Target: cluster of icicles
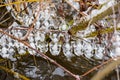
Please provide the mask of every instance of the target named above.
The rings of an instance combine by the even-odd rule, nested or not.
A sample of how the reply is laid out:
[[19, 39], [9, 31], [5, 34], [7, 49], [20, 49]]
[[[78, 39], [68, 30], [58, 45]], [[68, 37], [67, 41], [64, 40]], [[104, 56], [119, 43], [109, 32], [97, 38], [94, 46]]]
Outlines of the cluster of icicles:
[[[44, 31], [33, 31], [33, 33], [32, 31], [28, 37], [28, 38], [27, 42], [31, 45], [30, 46], [38, 50], [43, 53], [45, 53], [49, 51], [51, 55], [56, 56], [61, 55], [59, 54], [64, 54], [64, 56], [66, 56], [69, 61], [72, 57], [78, 56], [82, 56], [83, 55], [88, 58], [90, 59], [90, 58], [103, 59], [104, 55], [104, 52], [105, 48], [104, 44], [95, 44], [93, 41], [93, 39], [75, 39], [71, 40], [71, 38], [69, 34], [67, 33], [51, 32], [48, 34]], [[17, 52], [20, 54], [24, 54], [27, 50], [30, 54], [35, 55], [36, 53], [36, 52], [28, 48], [21, 43], [17, 41], [12, 39], [9, 37], [5, 35], [3, 35], [0, 39], [0, 55], [5, 58], [8, 58], [13, 60], [13, 56], [16, 51], [15, 51], [17, 48]], [[19, 30], [15, 31], [17, 30], [12, 30], [11, 29], [10, 34], [18, 38], [22, 38], [24, 34], [25, 33]], [[48, 35], [48, 39], [50, 39], [48, 42], [46, 39], [46, 35]], [[120, 36], [117, 36], [118, 39]], [[114, 52], [111, 51], [111, 53], [114, 53]], [[62, 36], [62, 40], [61, 38]], [[111, 55], [113, 54], [109, 54]]]
[[[57, 56], [61, 54], [65, 54], [63, 55], [65, 56], [69, 59], [70, 59], [75, 56], [80, 56], [84, 54], [87, 58], [90, 58], [94, 56], [99, 59], [102, 59], [103, 55], [103, 51], [104, 49], [99, 47], [99, 46], [94, 45], [89, 43], [85, 40], [78, 39], [74, 40], [71, 41], [69, 35], [64, 33], [62, 34], [63, 33], [50, 32], [49, 36], [50, 42], [47, 42], [46, 39], [46, 34], [45, 32], [37, 31], [36, 32], [32, 32], [28, 37], [28, 42], [30, 45], [32, 47], [38, 50], [43, 53], [45, 53], [49, 51], [53, 56]], [[17, 41], [12, 39], [7, 36], [6, 37], [5, 35], [0, 38], [0, 46], [1, 46], [0, 50], [0, 54], [1, 56], [7, 58], [12, 58], [10, 59], [14, 58], [12, 57], [16, 51], [15, 50], [16, 47], [19, 54], [23, 54], [27, 51], [29, 51], [29, 53], [33, 55], [34, 54], [36, 54], [36, 52], [28, 48], [21, 43], [20, 43]], [[23, 35], [24, 34], [19, 31], [15, 32], [13, 29], [11, 32], [15, 37], [21, 38]], [[94, 50], [97, 51], [94, 55]], [[63, 39], [62, 41], [60, 38], [61, 36]], [[4, 44], [3, 42], [4, 40]], [[16, 34], [13, 34], [14, 33]]]

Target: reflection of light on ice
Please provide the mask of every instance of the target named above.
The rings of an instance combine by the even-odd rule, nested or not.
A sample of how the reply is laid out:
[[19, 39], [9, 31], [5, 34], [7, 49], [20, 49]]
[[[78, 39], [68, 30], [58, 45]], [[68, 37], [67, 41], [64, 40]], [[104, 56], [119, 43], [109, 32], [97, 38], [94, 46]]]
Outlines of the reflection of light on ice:
[[120, 56], [120, 35], [119, 34], [117, 35], [118, 34], [115, 35], [116, 41], [113, 43], [115, 43], [114, 47], [115, 45], [115, 54], [116, 56]]
[[30, 77], [34, 78], [38, 77], [42, 77], [41, 74], [39, 74], [35, 73], [39, 70], [36, 66], [29, 66], [30, 68], [30, 70], [26, 68], [25, 70], [25, 74]]
[[51, 41], [49, 45], [51, 54], [55, 56], [58, 55], [59, 55], [59, 54], [61, 50], [61, 43], [60, 45], [57, 41], [57, 43], [52, 42]]
[[117, 31], [116, 34], [113, 35], [112, 40], [112, 50], [110, 55], [114, 60], [118, 60], [117, 59], [116, 57], [120, 57], [120, 35]]
[[83, 48], [84, 46], [84, 53], [85, 51], [84, 55], [89, 59], [93, 56], [92, 51], [93, 49], [90, 43], [86, 43], [85, 41]]
[[95, 58], [99, 59], [103, 59], [104, 54], [103, 50], [104, 52], [104, 48], [99, 47], [96, 52], [95, 54]]
[[59, 68], [57, 68], [53, 71], [52, 75], [56, 75], [63, 76], [65, 75], [64, 70], [58, 67]]
[[40, 52], [45, 53], [48, 51], [48, 43], [46, 42], [38, 42], [37, 46], [40, 50]]
[[62, 49], [63, 49], [63, 53], [67, 58], [68, 60], [72, 59], [70, 58], [74, 56], [72, 52], [72, 48], [70, 44], [67, 42], [65, 44], [64, 42]]
[[79, 56], [83, 54], [83, 52], [81, 51], [83, 47], [81, 41], [79, 40], [77, 40], [73, 42], [72, 47], [73, 45], [75, 55]]

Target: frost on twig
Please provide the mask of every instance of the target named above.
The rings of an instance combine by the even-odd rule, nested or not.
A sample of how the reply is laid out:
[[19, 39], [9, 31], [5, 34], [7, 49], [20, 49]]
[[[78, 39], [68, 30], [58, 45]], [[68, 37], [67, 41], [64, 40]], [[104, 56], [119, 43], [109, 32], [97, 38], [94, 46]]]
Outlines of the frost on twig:
[[73, 35], [74, 35], [79, 31], [83, 30], [87, 28], [88, 24], [92, 24], [98, 21], [99, 20], [100, 20], [109, 15], [113, 14], [112, 7], [116, 8], [115, 9], [115, 11], [117, 11], [120, 4], [120, 2], [117, 3], [113, 0], [110, 1], [104, 5], [101, 9], [97, 10], [93, 10], [91, 14], [81, 18], [77, 25], [73, 26], [69, 31], [70, 34]]

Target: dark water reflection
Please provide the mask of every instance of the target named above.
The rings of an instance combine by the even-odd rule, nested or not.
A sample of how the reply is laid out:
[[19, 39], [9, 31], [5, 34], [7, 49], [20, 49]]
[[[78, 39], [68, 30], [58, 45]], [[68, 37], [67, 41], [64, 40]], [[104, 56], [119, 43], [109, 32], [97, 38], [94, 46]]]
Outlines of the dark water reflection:
[[[12, 63], [12, 69], [15, 69], [13, 70], [29, 78], [31, 79], [29, 80], [75, 80], [74, 78], [70, 76], [66, 73], [60, 68], [50, 63], [48, 62], [50, 61], [47, 61], [39, 57], [35, 57], [35, 61], [34, 62], [34, 57], [32, 56], [26, 56], [28, 57], [24, 57], [20, 60]], [[20, 79], [13, 79], [15, 78], [11, 75], [6, 73], [5, 71], [1, 70], [0, 73], [1, 71], [0, 76], [1, 74], [0, 79], [1, 80], [22, 80]], [[35, 63], [36, 60], [36, 65]], [[3, 78], [4, 77], [6, 78]]]
[[[14, 71], [19, 73], [27, 77], [31, 80], [75, 80], [74, 78], [70, 76], [66, 73], [60, 68], [50, 63], [48, 62], [50, 61], [47, 61], [39, 57], [36, 57], [28, 55], [29, 56], [25, 56], [18, 60], [19, 61], [11, 62], [11, 66], [13, 66], [10, 68], [14, 69]], [[79, 59], [72, 62], [73, 63], [69, 62], [68, 62], [64, 60], [63, 61], [58, 59], [60, 58], [58, 56], [57, 58], [60, 64], [67, 68], [68, 69], [72, 72], [76, 74], [82, 75], [80, 74], [82, 74], [86, 71], [90, 69], [88, 68], [92, 68], [95, 65], [99, 63], [87, 63], [83, 61], [80, 63], [83, 65], [81, 65], [77, 62], [82, 61], [78, 58], [76, 59]], [[14, 76], [10, 74], [5, 72], [6, 71], [0, 70], [0, 80], [21, 80], [20, 78], [16, 79], [18, 78], [12, 77]], [[117, 80], [116, 73], [114, 70], [109, 76], [104, 78], [104, 80]], [[93, 75], [93, 73], [96, 73], [95, 72], [91, 73], [80, 80], [90, 80], [90, 79]], [[1, 64], [2, 66], [5, 64]], [[93, 65], [90, 65], [91, 64]]]

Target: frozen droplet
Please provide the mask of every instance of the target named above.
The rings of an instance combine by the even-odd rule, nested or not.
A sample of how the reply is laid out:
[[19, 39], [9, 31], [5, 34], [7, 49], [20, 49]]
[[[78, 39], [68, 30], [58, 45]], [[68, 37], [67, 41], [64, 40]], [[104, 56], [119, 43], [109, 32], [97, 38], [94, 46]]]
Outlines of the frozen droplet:
[[34, 42], [34, 40], [33, 36], [29, 36], [28, 38], [29, 42]]
[[9, 42], [8, 45], [9, 47], [13, 47], [14, 46], [12, 42]]
[[12, 48], [10, 48], [9, 51], [9, 53], [13, 53], [12, 54], [16, 51]]
[[103, 53], [99, 53], [97, 54], [96, 52], [95, 57], [97, 59], [103, 59], [103, 55], [104, 57]]
[[115, 50], [115, 54], [116, 56], [120, 56], [120, 47], [116, 47]]
[[67, 44], [70, 40], [70, 35], [69, 34], [65, 34], [64, 36], [64, 40]]
[[0, 55], [4, 58], [9, 58], [10, 53], [9, 55], [8, 53], [8, 49], [5, 47], [4, 46], [1, 50], [2, 55]]
[[104, 54], [103, 50], [104, 52], [104, 48], [99, 47], [96, 52], [95, 54], [95, 58], [98, 59], [103, 59]]
[[20, 48], [18, 52], [20, 54], [25, 54], [26, 50], [25, 50], [21, 48]]
[[93, 48], [92, 48], [91, 44], [87, 43], [85, 43], [83, 47], [84, 47], [85, 56], [88, 58], [91, 58], [93, 56], [92, 52]]
[[68, 60], [72, 59], [70, 58], [74, 56], [72, 52], [72, 48], [70, 44], [67, 42], [68, 43], [64, 43], [62, 49], [63, 49], [63, 53], [67, 58]]
[[31, 47], [36, 48], [35, 45], [35, 43], [31, 42], [30, 45]]
[[80, 6], [78, 2], [73, 2], [73, 6], [78, 10], [79, 10]]
[[1, 49], [1, 53], [2, 53], [6, 54], [8, 50], [6, 47], [4, 47]]
[[38, 42], [37, 46], [40, 50], [40, 52], [45, 53], [48, 51], [48, 43], [46, 42]]
[[39, 39], [42, 43], [45, 39], [45, 33], [43, 32], [44, 33], [40, 33], [39, 38]]
[[84, 47], [84, 51], [87, 53], [93, 52], [91, 51], [93, 50], [91, 45], [89, 44], [84, 45], [86, 46], [82, 46]]
[[19, 48], [19, 42], [15, 41], [14, 46], [17, 48]]
[[40, 21], [37, 21], [35, 25], [35, 28], [38, 29], [40, 28]]
[[98, 10], [96, 9], [94, 10], [92, 10], [91, 15], [91, 17], [93, 17], [97, 15]]
[[12, 8], [10, 6], [6, 6], [6, 7], [8, 11], [9, 12]]
[[109, 56], [113, 58], [114, 57], [114, 53], [111, 51], [110, 50]]
[[82, 45], [80, 41], [81, 40], [76, 40], [73, 45], [75, 55], [79, 56], [83, 54], [81, 51], [82, 49]]
[[35, 55], [36, 52], [34, 50], [28, 49], [29, 54], [34, 55]]
[[[116, 37], [116, 41], [120, 41], [120, 36], [119, 35], [115, 35]], [[120, 43], [119, 42], [119, 44], [120, 44]]]
[[110, 51], [109, 55], [112, 59], [113, 57], [113, 60], [117, 60], [117, 57], [113, 51]]
[[59, 54], [61, 50], [61, 44], [59, 43], [50, 42], [49, 46], [50, 48], [50, 53], [55, 56], [58, 55], [59, 55]]
[[7, 53], [5, 54], [6, 53], [2, 54], [2, 57], [5, 58], [9, 58], [9, 55], [11, 55]]
[[52, 74], [55, 75], [64, 76], [65, 75], [64, 70], [58, 67], [58, 68], [55, 69]]
[[44, 24], [46, 27], [47, 30], [49, 27], [49, 22], [47, 21], [45, 21]]
[[21, 37], [23, 37], [23, 33], [19, 31], [18, 34], [19, 39]]
[[50, 37], [51, 39], [54, 43], [58, 42], [60, 37], [59, 33], [50, 33]]
[[[35, 41], [39, 41], [41, 37], [39, 33], [37, 32], [35, 35], [35, 39], [34, 37]], [[44, 41], [43, 39], [42, 41]]]
[[85, 57], [87, 57], [89, 59], [94, 55], [91, 53], [85, 53], [85, 55], [84, 53]]
[[67, 28], [67, 24], [66, 26], [65, 24], [61, 26], [62, 31], [63, 30], [66, 30]]
[[24, 44], [23, 43], [19, 43], [20, 48], [21, 47], [24, 47]]

